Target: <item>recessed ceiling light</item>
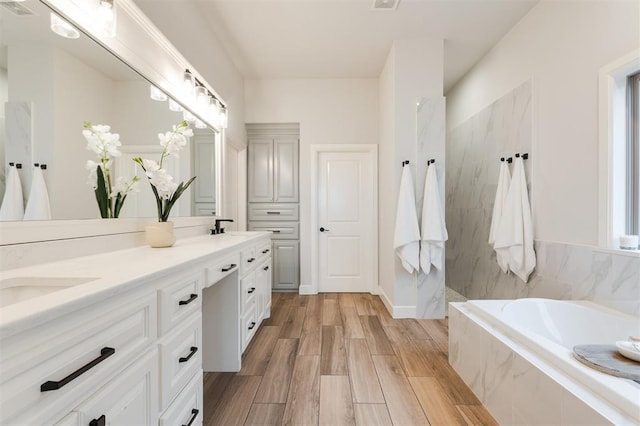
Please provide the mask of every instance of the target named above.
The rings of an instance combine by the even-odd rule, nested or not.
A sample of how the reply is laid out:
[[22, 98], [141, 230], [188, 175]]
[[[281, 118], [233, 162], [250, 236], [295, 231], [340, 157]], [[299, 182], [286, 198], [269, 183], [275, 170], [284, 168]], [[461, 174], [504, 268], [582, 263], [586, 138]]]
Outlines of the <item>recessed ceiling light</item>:
[[391, 11], [396, 10], [400, 1], [401, 0], [373, 0], [372, 10], [384, 10]]

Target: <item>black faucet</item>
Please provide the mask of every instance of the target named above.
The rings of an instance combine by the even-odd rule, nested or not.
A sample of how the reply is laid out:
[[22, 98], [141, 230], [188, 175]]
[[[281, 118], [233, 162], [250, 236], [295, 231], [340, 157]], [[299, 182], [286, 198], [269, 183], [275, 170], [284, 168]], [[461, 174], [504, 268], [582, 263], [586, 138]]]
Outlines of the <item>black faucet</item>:
[[210, 230], [212, 235], [224, 233], [224, 228], [221, 228], [220, 225], [221, 222], [234, 222], [234, 220], [230, 219], [216, 219], [215, 222], [215, 228]]

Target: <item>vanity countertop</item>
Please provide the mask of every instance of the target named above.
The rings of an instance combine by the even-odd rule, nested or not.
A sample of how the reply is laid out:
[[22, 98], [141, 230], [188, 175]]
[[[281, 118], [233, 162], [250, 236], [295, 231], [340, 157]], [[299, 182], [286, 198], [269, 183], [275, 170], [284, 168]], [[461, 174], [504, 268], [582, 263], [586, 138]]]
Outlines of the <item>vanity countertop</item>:
[[163, 273], [178, 266], [184, 267], [190, 264], [200, 262], [213, 255], [222, 255], [252, 244], [263, 238], [270, 238], [271, 232], [235, 232], [231, 234], [202, 236], [180, 239], [170, 248], [152, 248], [144, 246], [22, 268], [0, 271], [0, 292], [13, 285], [30, 285], [39, 281], [44, 284], [34, 291], [42, 291], [43, 286], [70, 286], [56, 291], [45, 292], [41, 295], [10, 304], [5, 300], [0, 310], [0, 338], [4, 338], [55, 318], [61, 315], [133, 289], [154, 276], [162, 277]]

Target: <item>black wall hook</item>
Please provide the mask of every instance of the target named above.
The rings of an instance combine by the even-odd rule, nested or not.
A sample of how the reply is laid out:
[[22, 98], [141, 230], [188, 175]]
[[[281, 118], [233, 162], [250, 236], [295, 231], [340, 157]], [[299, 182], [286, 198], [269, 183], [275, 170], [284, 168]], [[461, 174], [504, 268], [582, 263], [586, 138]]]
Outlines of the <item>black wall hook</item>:
[[511, 157], [509, 157], [506, 159], [507, 163], [511, 164], [513, 162], [513, 158]]
[[16, 168], [18, 169], [22, 169], [22, 164], [20, 163], [16, 163]]
[[427, 165], [432, 164], [436, 163], [435, 162], [435, 159], [430, 159], [429, 161], [428, 159]]
[[402, 162], [402, 167], [404, 167], [406, 165], [410, 164], [410, 161], [408, 160]]
[[41, 170], [45, 170], [47, 169], [47, 165], [45, 164], [41, 164], [40, 166]]

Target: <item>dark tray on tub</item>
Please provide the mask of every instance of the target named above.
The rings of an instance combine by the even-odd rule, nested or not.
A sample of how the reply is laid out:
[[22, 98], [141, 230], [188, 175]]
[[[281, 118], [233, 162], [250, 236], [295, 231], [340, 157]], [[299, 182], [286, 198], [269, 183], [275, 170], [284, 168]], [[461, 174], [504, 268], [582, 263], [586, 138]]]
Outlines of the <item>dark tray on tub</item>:
[[573, 350], [575, 358], [586, 365], [601, 372], [626, 379], [630, 379], [640, 383], [640, 363], [625, 357], [619, 353], [615, 345], [593, 345], [578, 345], [574, 346]]

